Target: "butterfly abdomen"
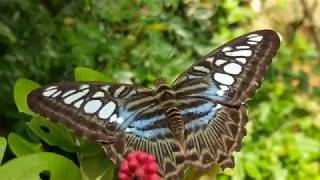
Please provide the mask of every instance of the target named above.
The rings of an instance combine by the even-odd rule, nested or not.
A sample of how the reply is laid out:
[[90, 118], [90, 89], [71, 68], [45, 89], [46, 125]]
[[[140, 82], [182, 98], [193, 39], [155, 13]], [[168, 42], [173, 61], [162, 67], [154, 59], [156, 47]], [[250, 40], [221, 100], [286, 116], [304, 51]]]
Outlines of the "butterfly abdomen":
[[171, 88], [166, 85], [162, 83], [160, 83], [157, 90], [158, 94], [158, 100], [164, 113], [165, 113], [165, 117], [167, 125], [173, 134], [176, 139], [183, 144], [184, 140], [184, 134], [185, 126], [184, 122], [182, 118], [181, 112], [179, 108], [179, 103], [176, 99], [175, 92]]

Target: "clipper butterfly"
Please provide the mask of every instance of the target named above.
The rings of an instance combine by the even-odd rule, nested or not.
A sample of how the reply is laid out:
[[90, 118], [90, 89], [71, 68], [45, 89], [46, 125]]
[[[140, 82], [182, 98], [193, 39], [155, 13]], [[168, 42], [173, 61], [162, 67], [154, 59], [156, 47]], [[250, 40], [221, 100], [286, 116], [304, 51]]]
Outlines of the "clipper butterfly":
[[214, 164], [218, 164], [223, 168], [234, 166], [232, 152], [239, 151], [242, 140], [246, 133], [245, 125], [248, 120], [246, 102], [256, 91], [280, 44], [279, 36], [273, 30], [260, 30], [243, 35], [223, 45], [198, 61], [177, 78], [171, 86], [166, 85], [163, 78], [155, 79], [155, 90], [128, 84], [89, 82], [65, 82], [50, 84], [35, 90], [29, 94], [27, 101], [30, 108], [35, 112], [54, 121], [60, 122], [82, 136], [102, 144], [109, 158], [117, 163], [129, 152], [139, 150], [153, 154], [156, 158], [161, 170], [160, 175], [167, 179], [179, 179], [187, 166], [202, 168], [207, 168]]

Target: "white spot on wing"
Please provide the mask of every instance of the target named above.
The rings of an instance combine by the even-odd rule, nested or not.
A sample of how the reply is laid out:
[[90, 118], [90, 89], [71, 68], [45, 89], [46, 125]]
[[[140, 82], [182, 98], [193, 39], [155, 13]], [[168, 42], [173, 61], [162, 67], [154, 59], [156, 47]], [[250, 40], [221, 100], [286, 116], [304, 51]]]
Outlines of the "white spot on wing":
[[118, 124], [122, 124], [124, 121], [125, 120], [121, 117], [119, 117], [118, 119], [117, 117], [116, 123]]
[[231, 76], [227, 74], [219, 73], [215, 73], [214, 75], [214, 79], [218, 82], [225, 85], [229, 85], [233, 84], [234, 80], [235, 79]]
[[104, 86], [103, 86], [100, 88], [106, 91], [108, 91], [110, 86], [108, 85]]
[[210, 69], [207, 68], [203, 66], [194, 66], [194, 68], [192, 69], [199, 71], [207, 73], [210, 73]]
[[80, 99], [82, 100], [78, 100], [74, 105], [74, 107], [79, 108], [80, 108], [80, 107], [84, 101], [84, 99]]
[[219, 89], [225, 90], [229, 90], [228, 86], [222, 85], [218, 86], [221, 88]]
[[247, 46], [236, 46], [236, 49], [249, 49], [251, 47]]
[[88, 84], [84, 84], [82, 85], [81, 85], [79, 89], [81, 90], [86, 89], [90, 87]]
[[86, 95], [89, 91], [87, 88], [86, 90], [80, 91], [65, 98], [64, 101], [66, 104], [70, 104]]
[[50, 89], [55, 89], [59, 86], [51, 86], [47, 88], [46, 87], [45, 91], [52, 90]]
[[233, 50], [231, 49], [233, 48], [226, 46], [228, 47], [224, 47], [222, 50], [222, 52], [225, 52]]
[[223, 108], [222, 107], [222, 105], [220, 104], [218, 104], [214, 107], [217, 109]]
[[125, 132], [132, 132], [136, 131], [136, 128], [127, 128], [126, 127]]
[[60, 91], [59, 91], [52, 95], [52, 97], [56, 97], [62, 93], [61, 89]]
[[98, 111], [102, 104], [103, 103], [99, 100], [92, 100], [88, 101], [85, 105], [84, 108], [83, 108], [85, 112], [90, 114], [94, 113]]
[[64, 97], [65, 97], [75, 92], [77, 90], [70, 90], [66, 92], [61, 96]]
[[114, 93], [114, 97], [119, 97], [120, 94], [124, 91], [126, 87], [124, 86], [120, 86], [120, 87], [116, 89]]
[[225, 65], [223, 69], [224, 69], [224, 71], [230, 74], [234, 74], [235, 75], [240, 73], [242, 69], [242, 67], [238, 64], [234, 63], [230, 63], [226, 65]]
[[209, 62], [212, 63], [214, 59], [214, 57], [210, 57], [205, 60]]
[[218, 90], [216, 93], [217, 95], [222, 96], [224, 95], [225, 91], [223, 90]]
[[252, 52], [251, 50], [240, 50], [236, 51], [233, 51], [224, 53], [228, 56], [245, 56], [246, 57], [251, 56]]
[[100, 91], [97, 92], [91, 97], [95, 98], [104, 97], [104, 93]]
[[52, 95], [58, 91], [57, 89], [53, 89], [45, 91], [41, 94], [44, 96], [48, 97]]
[[244, 58], [236, 58], [236, 61], [241, 62], [243, 64], [247, 63], [246, 62], [246, 59]]
[[118, 119], [117, 114], [113, 114], [110, 118], [110, 123], [113, 123], [114, 122], [118, 124], [122, 124], [124, 121], [125, 120], [121, 117], [119, 117]]
[[110, 117], [111, 115], [112, 114], [113, 114], [116, 108], [116, 104], [113, 102], [112, 101], [108, 102], [105, 106], [104, 104], [103, 108], [99, 111], [98, 116], [98, 117], [102, 119], [106, 119]]
[[248, 41], [247, 43], [252, 45], [256, 45], [257, 43], [258, 42]]
[[253, 37], [249, 38], [250, 41], [254, 41], [259, 42], [263, 39], [263, 36], [255, 36], [257, 37]]
[[259, 36], [258, 34], [251, 34], [246, 37], [249, 38]]
[[225, 63], [226, 62], [228, 61], [221, 59], [219, 59], [215, 61], [215, 65], [220, 66], [220, 65]]

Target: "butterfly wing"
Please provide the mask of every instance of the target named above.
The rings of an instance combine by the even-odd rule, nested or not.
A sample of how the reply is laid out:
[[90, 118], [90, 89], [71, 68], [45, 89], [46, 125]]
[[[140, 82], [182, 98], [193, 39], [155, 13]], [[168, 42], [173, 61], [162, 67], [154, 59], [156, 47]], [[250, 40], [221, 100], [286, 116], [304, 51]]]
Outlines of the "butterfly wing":
[[179, 144], [172, 139], [172, 134], [165, 122], [165, 116], [155, 99], [153, 90], [136, 87], [131, 85], [123, 84], [91, 83], [75, 82], [63, 82], [61, 83], [51, 84], [38, 89], [30, 93], [27, 99], [28, 105], [34, 112], [50, 119], [61, 123], [75, 131], [80, 136], [102, 143], [106, 152], [111, 159], [118, 162], [124, 158], [127, 153], [138, 150], [144, 151], [154, 155], [159, 163], [162, 175], [170, 173], [176, 176], [176, 154], [180, 153]]
[[221, 168], [234, 167], [234, 162], [231, 153], [240, 150], [242, 139], [246, 133], [245, 125], [248, 120], [247, 113], [247, 109], [244, 104], [239, 107], [229, 107], [203, 98], [195, 97], [181, 97], [179, 100], [182, 111], [182, 117], [185, 121], [186, 147], [186, 165], [192, 165], [204, 169], [209, 167], [214, 164], [218, 164]]
[[74, 130], [74, 131], [80, 135], [100, 142], [109, 143], [113, 142], [118, 132], [117, 130], [123, 130], [128, 123], [130, 121], [141, 111], [140, 107], [147, 107], [146, 103], [134, 104], [128, 109], [127, 104], [141, 98], [152, 99], [152, 90], [144, 88], [138, 88], [131, 85], [123, 84], [90, 83], [76, 82], [63, 82], [61, 83], [51, 84], [40, 88], [30, 93], [27, 99], [27, 102], [30, 108], [35, 112], [54, 121], [58, 121]]
[[223, 45], [203, 58], [188, 69], [187, 71], [177, 78], [173, 85], [180, 95], [199, 96], [210, 99], [215, 99], [224, 104], [231, 105], [237, 105], [244, 104], [248, 98], [252, 96], [260, 85], [262, 78], [276, 53], [277, 49], [279, 48], [280, 42], [278, 34], [271, 30], [260, 30], [243, 35]]
[[214, 164], [219, 164], [222, 168], [234, 166], [233, 158], [231, 152], [239, 150], [244, 135], [246, 134], [245, 125], [248, 120], [245, 103], [248, 98], [252, 96], [260, 85], [265, 72], [276, 52], [279, 47], [279, 37], [274, 31], [268, 30], [262, 30], [246, 34], [223, 45], [192, 66], [175, 81], [173, 85], [177, 98], [180, 103], [180, 108], [182, 112], [182, 117], [185, 122], [185, 126], [187, 157], [188, 164], [202, 168], [206, 168]]

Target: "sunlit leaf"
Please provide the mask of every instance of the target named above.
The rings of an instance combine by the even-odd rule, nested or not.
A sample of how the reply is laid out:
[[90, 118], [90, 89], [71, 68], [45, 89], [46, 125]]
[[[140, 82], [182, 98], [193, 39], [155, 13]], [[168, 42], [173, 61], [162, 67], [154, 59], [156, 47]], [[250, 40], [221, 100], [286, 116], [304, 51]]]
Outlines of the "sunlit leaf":
[[42, 151], [42, 147], [41, 143], [34, 143], [30, 142], [18, 135], [14, 133], [10, 133], [8, 137], [8, 143], [11, 150], [17, 157], [23, 156], [29, 154], [40, 152]]
[[7, 144], [6, 139], [4, 137], [0, 137], [0, 166], [1, 164], [3, 159]]
[[60, 155], [52, 153], [45, 152], [41, 152], [23, 156], [12, 160], [6, 163], [0, 167], [0, 179], [7, 180], [11, 179], [12, 180], [40, 180], [40, 175], [49, 177], [50, 180], [60, 180], [64, 179], [73, 180], [80, 180], [81, 178], [80, 172], [78, 167], [70, 160]]
[[14, 97], [15, 103], [19, 111], [22, 112], [29, 114], [33, 114], [33, 113], [29, 108], [27, 104], [27, 97], [30, 92], [35, 89], [39, 87], [40, 87], [40, 85], [32, 81], [27, 79], [22, 78], [17, 80], [14, 89]]
[[109, 78], [103, 74], [97, 71], [93, 70], [89, 68], [81, 67], [79, 67], [75, 69], [75, 79], [78, 81], [91, 81], [106, 82], [110, 81], [110, 78]]

